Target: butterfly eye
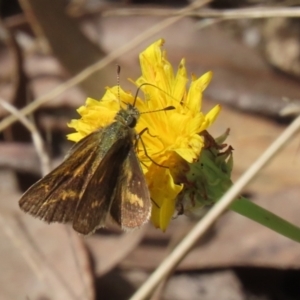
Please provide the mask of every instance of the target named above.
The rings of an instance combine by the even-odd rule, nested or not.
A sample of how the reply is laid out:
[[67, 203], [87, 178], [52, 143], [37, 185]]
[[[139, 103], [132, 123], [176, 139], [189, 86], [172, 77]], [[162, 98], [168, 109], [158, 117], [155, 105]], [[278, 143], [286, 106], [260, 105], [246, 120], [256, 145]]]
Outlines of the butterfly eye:
[[128, 117], [126, 121], [128, 127], [129, 126], [130, 128], [134, 128], [136, 126], [137, 122], [137, 118], [135, 116], [131, 115], [129, 116]]

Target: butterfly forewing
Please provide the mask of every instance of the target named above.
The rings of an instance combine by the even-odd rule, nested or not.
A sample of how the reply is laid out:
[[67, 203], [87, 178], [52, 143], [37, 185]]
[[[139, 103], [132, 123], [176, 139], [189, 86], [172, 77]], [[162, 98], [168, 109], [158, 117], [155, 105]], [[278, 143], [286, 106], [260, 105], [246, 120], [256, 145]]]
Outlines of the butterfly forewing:
[[103, 132], [99, 130], [94, 132], [83, 139], [77, 144], [75, 150], [62, 164], [36, 183], [29, 189], [25, 192], [19, 202], [20, 208], [34, 216], [42, 219], [48, 222], [67, 222], [73, 220], [74, 212], [89, 179], [92, 175], [92, 171], [100, 161], [105, 153], [99, 153], [98, 149], [99, 141]]
[[128, 135], [117, 140], [107, 153], [95, 171], [84, 192], [81, 200], [77, 208], [73, 223], [73, 228], [77, 231], [83, 234], [89, 234], [95, 231], [97, 228], [105, 226], [106, 220], [110, 210], [116, 187], [124, 163], [127, 159], [129, 151], [132, 146], [132, 142]]
[[112, 137], [106, 135], [110, 135], [110, 127], [105, 130], [98, 130], [85, 137], [71, 149], [70, 153], [62, 164], [32, 186], [29, 190], [25, 192], [19, 202], [21, 209], [36, 217], [40, 218], [48, 222], [60, 222], [65, 223], [73, 220], [77, 207], [81, 200], [83, 194], [91, 178], [105, 155], [115, 141]]

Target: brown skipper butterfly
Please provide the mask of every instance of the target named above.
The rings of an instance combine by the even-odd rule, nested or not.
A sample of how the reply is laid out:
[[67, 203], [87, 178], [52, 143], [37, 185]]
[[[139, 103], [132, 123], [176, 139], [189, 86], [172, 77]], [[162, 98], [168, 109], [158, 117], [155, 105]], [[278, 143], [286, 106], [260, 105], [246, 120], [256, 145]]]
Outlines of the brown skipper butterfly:
[[104, 128], [98, 129], [87, 136], [74, 145], [69, 154], [63, 163], [28, 189], [23, 195], [19, 202], [20, 208], [26, 212], [49, 223], [54, 222], [66, 223], [72, 222], [74, 230], [85, 235], [92, 233], [99, 227], [104, 227], [109, 214], [115, 222], [120, 225], [122, 229], [130, 229], [142, 226], [149, 219], [151, 211], [151, 201], [148, 187], [134, 148], [137, 134], [134, 129], [140, 115], [139, 111], [132, 104], [127, 104], [127, 109], [121, 109], [116, 115], [113, 123]]

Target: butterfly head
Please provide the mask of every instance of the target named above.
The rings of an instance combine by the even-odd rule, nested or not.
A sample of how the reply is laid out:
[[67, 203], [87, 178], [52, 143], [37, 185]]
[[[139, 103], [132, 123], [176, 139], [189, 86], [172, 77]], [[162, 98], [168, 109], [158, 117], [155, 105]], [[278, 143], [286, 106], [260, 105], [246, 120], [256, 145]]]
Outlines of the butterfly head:
[[140, 113], [136, 107], [131, 104], [127, 104], [127, 109], [121, 109], [117, 114], [115, 118], [115, 120], [122, 122], [125, 125], [131, 128], [133, 128], [135, 127], [140, 116]]

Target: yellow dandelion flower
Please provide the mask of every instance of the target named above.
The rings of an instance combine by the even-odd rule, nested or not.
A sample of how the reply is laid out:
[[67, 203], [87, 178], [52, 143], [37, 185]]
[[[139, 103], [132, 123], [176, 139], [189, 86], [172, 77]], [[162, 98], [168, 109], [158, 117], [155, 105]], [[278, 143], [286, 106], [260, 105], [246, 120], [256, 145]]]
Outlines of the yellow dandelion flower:
[[[188, 80], [184, 59], [180, 62], [178, 70], [175, 75], [172, 66], [166, 58], [166, 53], [161, 50], [164, 41], [161, 39], [151, 45], [140, 54], [140, 62], [143, 75], [135, 81], [136, 86], [141, 86], [144, 95], [144, 99], [139, 98], [135, 99], [133, 95], [120, 89], [120, 97], [122, 107], [126, 103], [134, 104], [141, 113], [136, 129], [137, 133], [144, 131], [139, 142], [137, 151], [148, 185], [153, 202], [153, 206], [151, 219], [154, 225], [165, 231], [174, 213], [176, 197], [183, 188], [183, 183], [180, 175], [187, 169], [187, 163], [193, 163], [199, 156], [204, 144], [203, 138], [199, 134], [213, 123], [220, 110], [220, 106], [216, 106], [207, 114], [201, 113], [202, 93], [210, 82], [213, 73], [209, 72], [198, 78], [192, 75], [192, 82], [188, 91], [186, 87]], [[70, 134], [68, 138], [76, 142], [86, 135], [97, 129], [108, 125], [113, 122], [115, 114], [120, 110], [118, 87], [114, 87], [107, 90], [103, 98], [99, 101], [88, 98], [85, 106], [78, 109], [81, 119], [71, 121], [69, 126], [76, 129], [76, 133]], [[163, 110], [163, 109], [173, 105], [173, 110]], [[151, 112], [161, 109], [163, 111]]]

